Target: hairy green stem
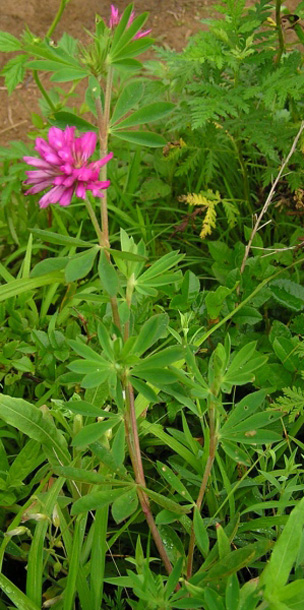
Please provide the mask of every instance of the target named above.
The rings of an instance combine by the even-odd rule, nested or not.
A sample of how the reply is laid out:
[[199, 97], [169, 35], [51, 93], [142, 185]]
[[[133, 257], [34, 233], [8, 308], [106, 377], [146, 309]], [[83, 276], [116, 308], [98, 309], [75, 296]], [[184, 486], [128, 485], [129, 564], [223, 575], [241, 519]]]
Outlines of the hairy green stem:
[[[130, 314], [132, 298], [134, 287], [135, 278], [133, 273], [128, 280], [126, 290], [126, 302], [128, 306], [129, 312], [129, 316], [131, 315]], [[124, 341], [128, 340], [129, 334], [129, 329], [130, 325], [129, 318], [125, 324], [124, 331]]]
[[46, 101], [51, 110], [55, 112], [56, 108], [53, 103], [48, 94], [43, 86], [39, 77], [38, 74], [37, 70], [33, 70], [33, 77], [36, 83], [39, 90]]
[[89, 200], [87, 198], [85, 201], [86, 207], [87, 209], [98, 239], [100, 247], [105, 245], [104, 243], [103, 234], [101, 230], [94, 210]]
[[[101, 157], [107, 156], [108, 150], [108, 133], [110, 114], [111, 97], [113, 80], [113, 71], [112, 67], [109, 67], [106, 81], [106, 85], [104, 105], [104, 110], [102, 107], [100, 97], [97, 98], [96, 102], [96, 106], [98, 122], [98, 126], [100, 145]], [[100, 203], [101, 207], [101, 223], [105, 242], [109, 247], [108, 213], [107, 210], [107, 192], [106, 189]], [[107, 166], [106, 164], [101, 169], [100, 178], [103, 182], [107, 180]]]
[[69, 0], [61, 0], [60, 6], [51, 25], [46, 34], [47, 38], [51, 37], [61, 18], [67, 4], [68, 4]]
[[[210, 476], [215, 457], [217, 445], [217, 438], [215, 428], [215, 408], [212, 400], [209, 410], [209, 452], [199, 493], [197, 498], [196, 505], [197, 509], [200, 511], [206, 490], [209, 477]], [[193, 559], [195, 544], [195, 540], [194, 523], [192, 523], [188, 552], [187, 569], [187, 578], [188, 580], [192, 577]]]

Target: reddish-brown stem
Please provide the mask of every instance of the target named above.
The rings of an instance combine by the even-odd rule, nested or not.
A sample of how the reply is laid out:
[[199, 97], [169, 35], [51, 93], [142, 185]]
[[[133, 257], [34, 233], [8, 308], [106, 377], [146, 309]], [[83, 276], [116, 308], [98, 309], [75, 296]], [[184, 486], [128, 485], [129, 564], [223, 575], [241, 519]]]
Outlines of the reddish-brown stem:
[[[215, 420], [214, 422], [215, 410], [212, 403], [209, 410], [209, 432], [210, 436], [209, 441], [209, 452], [200, 489], [197, 499], [196, 504], [197, 509], [200, 511], [203, 500], [207, 486], [208, 480], [211, 473], [212, 468], [215, 457], [216, 450], [217, 444], [217, 439], [215, 431]], [[195, 546], [195, 539], [194, 524], [192, 523], [189, 545], [188, 551], [187, 572], [187, 579], [191, 579], [193, 564], [193, 558]]]
[[137, 490], [138, 496], [141, 506], [156, 546], [168, 574], [172, 572], [172, 566], [164, 546], [160, 535], [156, 525], [151, 511], [149, 499], [142, 487], [146, 487], [145, 479], [141, 455], [136, 416], [134, 398], [134, 393], [132, 385], [128, 382], [125, 387], [127, 408], [126, 416], [127, 420], [125, 425], [126, 429], [128, 446], [136, 482], [139, 486]]

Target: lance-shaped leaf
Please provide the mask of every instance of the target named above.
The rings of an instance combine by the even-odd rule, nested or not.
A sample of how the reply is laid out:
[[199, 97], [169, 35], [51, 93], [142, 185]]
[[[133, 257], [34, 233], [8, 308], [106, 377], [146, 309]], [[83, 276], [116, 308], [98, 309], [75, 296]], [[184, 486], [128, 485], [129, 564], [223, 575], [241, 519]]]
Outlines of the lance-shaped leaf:
[[120, 131], [116, 130], [115, 130], [112, 135], [122, 140], [136, 145], [140, 145], [147, 146], [153, 148], [163, 147], [166, 145], [166, 141], [164, 137], [158, 134], [148, 131], [128, 131], [122, 130]]
[[60, 463], [65, 465], [70, 462], [70, 457], [65, 439], [62, 433], [56, 427], [51, 417], [44, 417], [41, 410], [24, 400], [5, 395], [0, 395], [0, 418], [8, 424], [35, 440], [41, 442], [45, 449], [48, 459], [53, 463]]
[[96, 246], [86, 251], [76, 255], [70, 259], [65, 269], [65, 274], [66, 282], [69, 283], [73, 282], [87, 276], [92, 268], [99, 249], [97, 246]]
[[100, 254], [100, 259], [98, 269], [100, 279], [103, 289], [112, 297], [116, 295], [119, 290], [120, 283], [118, 275], [114, 267], [108, 259], [103, 249]]
[[76, 515], [82, 512], [99, 509], [103, 507], [108, 506], [123, 494], [127, 491], [132, 489], [135, 486], [130, 484], [122, 486], [118, 489], [98, 491], [99, 492], [93, 492], [84, 496], [75, 502], [72, 507], [71, 512], [72, 515]]
[[304, 522], [304, 498], [302, 498], [292, 511], [282, 532], [274, 547], [271, 557], [261, 577], [260, 584], [265, 586], [265, 595], [266, 599], [271, 599], [278, 589], [282, 588], [286, 584], [295, 561], [300, 547]]
[[132, 350], [134, 354], [139, 355], [139, 356], [149, 349], [150, 347], [166, 334], [169, 319], [167, 314], [158, 314], [153, 316], [145, 322], [141, 328]]
[[[115, 126], [115, 131], [120, 128], [124, 129], [138, 125], [142, 125], [159, 120], [171, 113], [174, 107], [174, 104], [167, 102], [156, 102], [143, 107], [133, 113], [128, 117], [119, 122], [119, 125]], [[112, 126], [112, 132], [114, 129]]]
[[41, 287], [56, 283], [64, 283], [64, 276], [62, 272], [58, 271], [54, 271], [34, 278], [26, 278], [18, 279], [10, 281], [6, 284], [0, 286], [0, 302], [23, 293], [31, 291]]
[[144, 87], [142, 82], [138, 79], [135, 84], [134, 80], [128, 84], [123, 90], [116, 103], [110, 122], [110, 126], [114, 125], [117, 121], [127, 114], [140, 100], [143, 94]]

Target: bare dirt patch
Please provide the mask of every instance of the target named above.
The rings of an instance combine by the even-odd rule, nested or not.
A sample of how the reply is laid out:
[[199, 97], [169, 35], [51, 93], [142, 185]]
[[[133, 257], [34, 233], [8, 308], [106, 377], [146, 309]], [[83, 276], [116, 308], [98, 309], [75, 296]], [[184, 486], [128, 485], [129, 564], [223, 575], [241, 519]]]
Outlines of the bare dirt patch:
[[[134, 0], [136, 12], [150, 11], [148, 26], [152, 28], [153, 36], [158, 44], [180, 50], [184, 47], [189, 37], [203, 27], [200, 20], [215, 14], [212, 8], [214, 0]], [[5, 145], [11, 140], [21, 139], [26, 140], [28, 132], [31, 128], [31, 112], [39, 112], [38, 99], [40, 95], [30, 73], [25, 82], [14, 91], [12, 95], [8, 96], [2, 78], [0, 82], [0, 144]], [[59, 7], [59, 0], [19, 0], [15, 2], [0, 1], [1, 29], [19, 37], [26, 25], [38, 36], [42, 37], [48, 29]], [[107, 19], [110, 12], [111, 0], [78, 0], [70, 0], [54, 36], [55, 41], [65, 32], [77, 38], [87, 39], [83, 29], [93, 30], [96, 12]], [[115, 0], [114, 4], [122, 11], [129, 2], [123, 0]], [[3, 66], [7, 60], [7, 56], [2, 54], [0, 66]]]

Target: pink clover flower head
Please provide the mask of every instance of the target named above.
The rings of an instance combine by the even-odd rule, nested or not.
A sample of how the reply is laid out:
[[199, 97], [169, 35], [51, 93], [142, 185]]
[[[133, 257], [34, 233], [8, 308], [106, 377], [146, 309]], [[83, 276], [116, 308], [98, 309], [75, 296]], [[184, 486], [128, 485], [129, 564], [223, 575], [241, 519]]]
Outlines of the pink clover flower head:
[[[112, 3], [111, 8], [111, 13], [110, 17], [109, 24], [110, 29], [114, 29], [114, 27], [118, 25], [121, 19], [121, 15], [119, 13], [118, 8], [116, 8]], [[134, 37], [133, 39], [136, 40], [144, 37], [148, 35], [152, 30], [150, 29], [143, 32], [139, 31]], [[130, 16], [127, 26], [129, 28], [135, 18], [135, 14], [133, 10]]]
[[106, 157], [93, 162], [88, 163], [89, 158], [95, 150], [97, 139], [97, 135], [93, 132], [88, 132], [80, 137], [75, 138], [75, 127], [67, 127], [63, 130], [56, 127], [50, 127], [47, 141], [42, 138], [36, 138], [35, 150], [39, 153], [40, 157], [23, 157], [24, 161], [37, 169], [25, 172], [28, 176], [25, 184], [32, 185], [26, 194], [35, 194], [51, 187], [49, 191], [43, 195], [39, 201], [40, 208], [45, 208], [52, 204], [58, 203], [65, 207], [69, 205], [74, 194], [81, 199], [86, 199], [86, 191], [91, 191], [94, 197], [103, 197], [102, 190], [108, 188], [110, 181], [99, 181], [100, 168], [104, 165], [113, 157], [113, 153], [109, 153]]

